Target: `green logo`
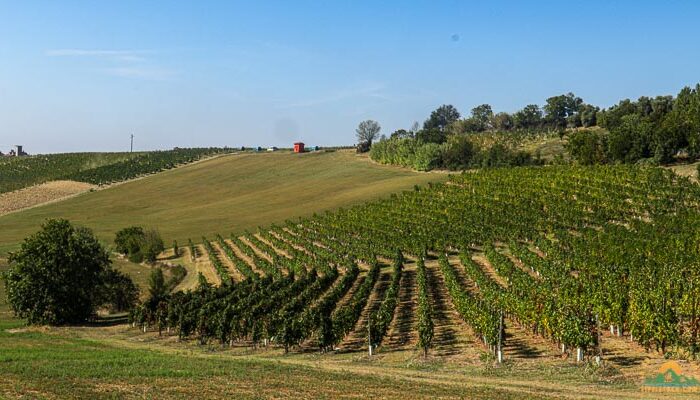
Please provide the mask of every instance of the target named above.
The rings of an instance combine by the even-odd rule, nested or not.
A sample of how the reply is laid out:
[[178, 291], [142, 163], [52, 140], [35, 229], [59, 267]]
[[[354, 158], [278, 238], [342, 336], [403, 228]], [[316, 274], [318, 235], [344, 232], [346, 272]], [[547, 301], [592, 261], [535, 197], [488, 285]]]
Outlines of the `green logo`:
[[683, 375], [682, 371], [678, 363], [674, 361], [668, 361], [661, 365], [656, 376], [646, 379], [642, 389], [643, 391], [656, 392], [700, 392], [700, 382], [695, 378]]

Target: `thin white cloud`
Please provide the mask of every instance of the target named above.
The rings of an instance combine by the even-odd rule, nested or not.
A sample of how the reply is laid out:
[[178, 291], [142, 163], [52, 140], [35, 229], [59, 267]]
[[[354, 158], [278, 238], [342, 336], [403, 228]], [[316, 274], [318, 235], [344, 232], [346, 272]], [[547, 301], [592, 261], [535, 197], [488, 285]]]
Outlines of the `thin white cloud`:
[[107, 74], [118, 77], [127, 78], [149, 80], [163, 81], [172, 79], [176, 75], [176, 71], [158, 68], [150, 68], [120, 67], [113, 68], [108, 68], [104, 70]]
[[134, 62], [145, 61], [143, 55], [148, 53], [147, 51], [129, 50], [95, 50], [73, 49], [53, 49], [45, 52], [46, 56], [53, 57], [85, 57], [108, 58], [128, 62]]

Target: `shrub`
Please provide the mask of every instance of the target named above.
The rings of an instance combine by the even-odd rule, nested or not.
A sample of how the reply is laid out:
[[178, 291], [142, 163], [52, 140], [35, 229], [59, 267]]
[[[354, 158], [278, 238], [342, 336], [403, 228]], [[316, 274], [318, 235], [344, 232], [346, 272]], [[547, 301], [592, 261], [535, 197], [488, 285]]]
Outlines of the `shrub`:
[[435, 143], [427, 143], [418, 147], [415, 156], [413, 166], [416, 170], [423, 171], [428, 171], [441, 166], [442, 164], [442, 152], [443, 146]]
[[572, 158], [582, 165], [586, 165], [601, 164], [607, 162], [606, 153], [606, 137], [600, 132], [585, 129], [577, 131], [569, 137], [569, 140], [566, 146]]

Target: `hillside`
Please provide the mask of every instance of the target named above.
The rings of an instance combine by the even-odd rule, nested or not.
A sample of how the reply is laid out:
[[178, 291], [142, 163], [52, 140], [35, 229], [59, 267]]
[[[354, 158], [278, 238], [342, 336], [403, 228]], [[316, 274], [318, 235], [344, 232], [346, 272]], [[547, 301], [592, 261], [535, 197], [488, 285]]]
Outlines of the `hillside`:
[[95, 192], [88, 193], [60, 202], [0, 217], [0, 254], [16, 248], [23, 238], [37, 230], [42, 221], [48, 218], [66, 218], [76, 223], [92, 228], [102, 240], [110, 242], [118, 229], [134, 224], [158, 228], [168, 243], [175, 239], [184, 244], [189, 237], [197, 241], [203, 234], [241, 232], [271, 223], [353, 204], [411, 188], [415, 185], [446, 179], [442, 174], [421, 174], [394, 167], [379, 166], [349, 151], [338, 152], [297, 154], [287, 153], [229, 155], [178, 168]]

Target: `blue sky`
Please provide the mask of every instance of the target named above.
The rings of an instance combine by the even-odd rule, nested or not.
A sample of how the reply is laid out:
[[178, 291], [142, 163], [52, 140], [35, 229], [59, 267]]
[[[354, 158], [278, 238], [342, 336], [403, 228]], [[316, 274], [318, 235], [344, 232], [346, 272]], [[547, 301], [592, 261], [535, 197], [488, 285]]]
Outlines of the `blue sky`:
[[379, 120], [385, 134], [425, 119], [432, 109], [444, 103], [454, 104], [464, 115], [477, 104], [490, 103], [496, 111], [514, 111], [530, 103], [543, 104], [546, 97], [571, 91], [597, 106], [610, 106], [622, 98], [677, 93], [680, 88], [700, 82], [700, 1], [503, 1], [481, 2], [453, 1], [398, 2], [330, 1], [239, 2], [231, 1], [0, 1], [0, 150], [5, 151], [13, 144], [23, 144], [30, 152], [113, 151], [128, 149], [130, 132], [135, 134], [136, 149], [162, 149], [178, 146], [290, 145], [295, 139], [318, 145], [353, 144], [355, 127], [363, 118]]

